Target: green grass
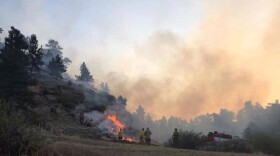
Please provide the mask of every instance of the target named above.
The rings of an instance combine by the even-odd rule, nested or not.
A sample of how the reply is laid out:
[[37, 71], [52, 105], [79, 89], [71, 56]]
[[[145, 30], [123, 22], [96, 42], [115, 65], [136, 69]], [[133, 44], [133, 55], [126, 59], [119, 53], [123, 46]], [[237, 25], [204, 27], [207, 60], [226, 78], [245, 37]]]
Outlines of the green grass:
[[41, 150], [36, 155], [51, 156], [61, 156], [65, 155], [70, 156], [124, 156], [238, 156], [252, 156], [257, 154], [251, 154], [229, 153], [218, 152], [198, 151], [181, 149], [177, 149], [169, 148], [161, 146], [150, 146], [134, 144], [130, 144], [113, 142], [99, 140], [95, 140], [83, 139], [76, 137], [66, 137], [58, 139], [58, 141], [52, 144], [47, 146]]

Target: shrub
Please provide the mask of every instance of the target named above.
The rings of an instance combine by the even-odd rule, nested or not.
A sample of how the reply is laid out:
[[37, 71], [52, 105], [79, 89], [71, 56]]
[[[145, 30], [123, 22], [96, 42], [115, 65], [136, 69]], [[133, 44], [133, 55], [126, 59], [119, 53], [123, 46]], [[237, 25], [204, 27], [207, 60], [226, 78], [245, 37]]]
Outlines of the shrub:
[[255, 134], [250, 140], [250, 141], [253, 145], [256, 150], [261, 151], [268, 154], [276, 155], [280, 155], [280, 137], [278, 136], [270, 136], [266, 134], [262, 133], [257, 133], [259, 134]]
[[251, 144], [247, 141], [243, 140], [229, 140], [231, 141], [217, 142], [215, 143], [216, 149], [215, 147], [215, 151], [226, 152], [230, 152], [247, 153], [251, 153], [253, 152], [253, 148]]
[[0, 101], [0, 153], [5, 154], [9, 154], [13, 155], [14, 154], [18, 154], [14, 151], [18, 151], [17, 148], [18, 150], [20, 146], [20, 142], [22, 138], [21, 132], [24, 128], [25, 126], [23, 123], [23, 119], [21, 115], [17, 113], [12, 113], [10, 110], [10, 104], [6, 102], [2, 101]]
[[[193, 131], [181, 131], [180, 129], [179, 134], [179, 145], [176, 146], [179, 148], [194, 149], [198, 149], [202, 146], [205, 141], [204, 137], [203, 137], [202, 133], [197, 133]], [[175, 145], [171, 137], [166, 144], [166, 146], [174, 147]]]
[[26, 124], [25, 120], [25, 116], [17, 112], [15, 112], [11, 111], [9, 102], [0, 101], [0, 154], [7, 155], [5, 154], [14, 155], [21, 155], [19, 154], [23, 152], [32, 153], [30, 152], [35, 151], [42, 146], [45, 142], [46, 144], [46, 137], [39, 131], [37, 131]]
[[25, 128], [22, 135], [21, 146], [19, 151], [22, 153], [25, 153], [26, 155], [30, 154], [29, 155], [35, 152], [39, 149], [46, 145], [47, 144], [51, 143], [53, 141], [48, 137], [48, 133], [46, 130], [36, 127], [29, 127]]

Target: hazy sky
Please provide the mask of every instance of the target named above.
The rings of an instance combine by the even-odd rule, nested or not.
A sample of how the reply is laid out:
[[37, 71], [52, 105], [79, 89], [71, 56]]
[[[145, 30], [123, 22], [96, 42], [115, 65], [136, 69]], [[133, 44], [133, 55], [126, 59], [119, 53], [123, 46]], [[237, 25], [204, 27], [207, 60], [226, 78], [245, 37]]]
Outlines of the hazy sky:
[[134, 111], [137, 106], [141, 105], [155, 117], [175, 115], [187, 119], [203, 113], [212, 112], [218, 112], [220, 108], [227, 108], [235, 111], [242, 107], [244, 101], [248, 100], [259, 101], [264, 105], [268, 102], [280, 97], [280, 68], [280, 17], [280, 8], [278, 0], [82, 0], [0, 0], [0, 27], [4, 28], [4, 33], [1, 37], [2, 42], [10, 26], [14, 26], [22, 31], [25, 35], [36, 34], [41, 44], [45, 44], [50, 38], [58, 40], [63, 48], [64, 55], [70, 58], [74, 63], [67, 69], [72, 76], [79, 73], [79, 65], [85, 61], [97, 82], [107, 81], [113, 94], [117, 95], [122, 94], [128, 98], [128, 109]]

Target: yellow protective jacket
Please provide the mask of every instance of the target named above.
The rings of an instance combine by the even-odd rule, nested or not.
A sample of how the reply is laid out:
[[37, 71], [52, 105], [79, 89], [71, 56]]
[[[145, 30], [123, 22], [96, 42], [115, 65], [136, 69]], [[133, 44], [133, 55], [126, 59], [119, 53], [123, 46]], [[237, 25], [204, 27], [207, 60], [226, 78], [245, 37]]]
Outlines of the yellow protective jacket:
[[140, 137], [143, 138], [144, 138], [145, 134], [144, 135], [144, 131], [141, 131], [140, 133]]
[[123, 131], [119, 131], [118, 133], [118, 137], [123, 137]]

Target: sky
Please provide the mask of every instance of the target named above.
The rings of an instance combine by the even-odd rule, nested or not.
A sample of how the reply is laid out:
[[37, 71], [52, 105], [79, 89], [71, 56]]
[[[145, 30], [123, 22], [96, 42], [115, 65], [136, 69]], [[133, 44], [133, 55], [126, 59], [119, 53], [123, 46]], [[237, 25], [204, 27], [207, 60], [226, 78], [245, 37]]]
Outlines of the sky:
[[146, 111], [156, 118], [163, 116], [177, 116], [185, 119], [189, 119], [201, 114], [217, 112], [222, 108], [238, 111], [248, 99], [260, 103], [264, 106], [278, 98], [280, 93], [279, 67], [280, 63], [280, 18], [280, 2], [276, 0], [145, 0], [14, 0], [0, 0], [0, 26], [5, 30], [0, 40], [3, 40], [11, 26], [15, 26], [25, 35], [37, 34], [40, 44], [45, 45], [49, 39], [56, 39], [63, 48], [64, 56], [69, 57], [73, 62], [68, 68], [68, 73], [72, 76], [79, 74], [79, 67], [82, 62], [86, 62], [95, 80], [95, 85], [103, 81], [108, 83], [112, 94], [125, 96], [128, 100], [127, 108], [132, 112], [141, 104]]

